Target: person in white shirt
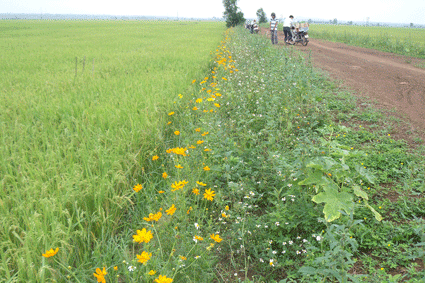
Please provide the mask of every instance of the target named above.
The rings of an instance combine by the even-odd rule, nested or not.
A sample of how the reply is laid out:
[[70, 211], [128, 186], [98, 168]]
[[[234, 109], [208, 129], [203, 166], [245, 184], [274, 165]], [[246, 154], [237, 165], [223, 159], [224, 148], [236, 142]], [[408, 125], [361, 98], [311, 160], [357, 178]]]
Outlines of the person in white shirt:
[[275, 13], [274, 13], [271, 14], [272, 19], [270, 21], [270, 26], [271, 38], [272, 44], [278, 44], [277, 32], [278, 26], [278, 19], [277, 21]]
[[285, 38], [284, 41], [285, 39], [286, 44], [290, 44], [290, 40], [292, 39], [292, 34], [291, 29], [293, 26], [293, 19], [294, 19], [293, 15], [290, 15], [289, 17], [284, 20], [283, 26], [283, 30]]

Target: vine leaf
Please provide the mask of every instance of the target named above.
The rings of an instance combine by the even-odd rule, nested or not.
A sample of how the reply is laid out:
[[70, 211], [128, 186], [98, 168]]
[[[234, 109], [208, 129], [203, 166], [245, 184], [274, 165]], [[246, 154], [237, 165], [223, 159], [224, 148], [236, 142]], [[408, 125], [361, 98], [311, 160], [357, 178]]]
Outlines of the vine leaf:
[[339, 218], [341, 215], [340, 211], [343, 210], [348, 213], [353, 209], [354, 204], [352, 199], [352, 195], [346, 192], [338, 192], [337, 188], [333, 186], [325, 186], [325, 191], [318, 194], [313, 197], [312, 200], [317, 203], [325, 203], [323, 211], [325, 215], [325, 219], [329, 222], [331, 222]]

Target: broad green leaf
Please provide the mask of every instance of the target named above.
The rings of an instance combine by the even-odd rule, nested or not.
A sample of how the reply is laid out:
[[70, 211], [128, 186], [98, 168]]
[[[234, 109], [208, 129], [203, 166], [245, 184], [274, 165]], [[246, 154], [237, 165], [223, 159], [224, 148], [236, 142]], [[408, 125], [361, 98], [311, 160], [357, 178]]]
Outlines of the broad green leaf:
[[355, 185], [354, 187], [353, 185], [354, 194], [359, 197], [364, 198], [362, 199], [368, 200], [368, 196], [367, 193], [362, 190], [359, 186]]
[[376, 219], [376, 220], [381, 221], [382, 221], [383, 218], [382, 217], [380, 213], [379, 213], [372, 207], [368, 204], [365, 204], [367, 208], [368, 208], [373, 212]]
[[367, 180], [369, 183], [374, 184], [376, 177], [368, 172], [363, 166], [356, 166], [355, 168], [359, 175]]
[[349, 213], [353, 206], [352, 195], [348, 193], [344, 192], [339, 192], [333, 188], [328, 188], [328, 190], [320, 193], [312, 198], [313, 201], [317, 203], [325, 203], [324, 210], [325, 217], [328, 222], [331, 222], [339, 218], [341, 215], [340, 211], [343, 210]]
[[329, 180], [325, 177], [321, 171], [317, 171], [317, 169], [314, 173], [310, 174], [309, 174], [307, 178], [303, 180], [298, 183], [300, 185], [317, 185], [315, 186], [325, 185], [329, 183]]

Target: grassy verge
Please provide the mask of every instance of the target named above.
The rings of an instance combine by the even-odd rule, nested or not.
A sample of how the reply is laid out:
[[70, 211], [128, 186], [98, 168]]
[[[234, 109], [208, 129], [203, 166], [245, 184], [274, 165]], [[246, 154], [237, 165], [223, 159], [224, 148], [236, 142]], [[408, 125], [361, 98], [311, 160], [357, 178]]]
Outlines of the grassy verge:
[[[149, 229], [158, 237], [142, 247], [152, 253], [152, 259], [143, 267], [145, 275], [150, 269], [178, 282], [345, 282], [349, 280], [361, 282], [401, 281], [420, 282], [425, 274], [423, 266], [424, 224], [423, 176], [425, 168], [422, 155], [411, 154], [405, 141], [392, 139], [393, 129], [390, 124], [379, 123], [382, 114], [368, 107], [362, 112], [353, 96], [340, 91], [329, 81], [313, 69], [309, 63], [289, 49], [274, 49], [265, 38], [251, 35], [242, 29], [235, 29], [217, 51], [215, 64], [204, 80], [195, 82], [193, 91], [182, 95], [168, 125], [168, 141], [158, 153], [157, 169], [146, 173], [144, 181], [147, 185], [135, 207], [135, 215], [145, 216], [136, 223], [133, 229]], [[174, 215], [163, 215], [163, 211], [169, 211], [173, 206], [177, 208]], [[349, 125], [344, 122], [346, 117], [352, 118]], [[167, 179], [160, 177], [165, 171]]]
[[425, 58], [424, 44], [423, 44], [425, 37], [425, 30], [423, 29], [376, 27], [354, 26], [332, 25], [310, 25], [310, 35], [314, 38], [322, 39], [330, 41], [337, 41], [356, 46], [370, 48], [402, 55], [420, 58]]

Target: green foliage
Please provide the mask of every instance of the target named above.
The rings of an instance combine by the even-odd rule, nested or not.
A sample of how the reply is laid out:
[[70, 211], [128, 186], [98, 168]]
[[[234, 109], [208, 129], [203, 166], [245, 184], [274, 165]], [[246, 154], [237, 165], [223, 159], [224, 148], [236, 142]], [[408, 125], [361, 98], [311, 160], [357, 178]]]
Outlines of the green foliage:
[[264, 12], [263, 8], [261, 8], [257, 10], [256, 14], [258, 19], [258, 23], [260, 24], [262, 23], [266, 23], [267, 21], [266, 13]]
[[239, 0], [223, 0], [223, 3], [225, 10], [223, 14], [226, 21], [227, 28], [228, 27], [234, 27], [241, 24], [245, 23], [245, 21], [244, 14], [240, 11], [238, 6], [237, 5], [237, 1]]

